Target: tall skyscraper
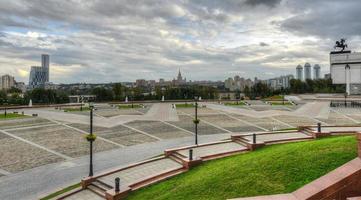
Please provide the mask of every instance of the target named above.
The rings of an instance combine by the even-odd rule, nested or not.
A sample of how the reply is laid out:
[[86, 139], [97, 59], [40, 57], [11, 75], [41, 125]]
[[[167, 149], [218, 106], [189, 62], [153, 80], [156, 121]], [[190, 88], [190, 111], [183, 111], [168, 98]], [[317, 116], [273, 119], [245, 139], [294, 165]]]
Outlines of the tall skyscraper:
[[297, 79], [302, 81], [303, 79], [303, 67], [300, 65], [299, 64], [296, 68], [296, 77]]
[[43, 54], [41, 55], [42, 61], [42, 67], [46, 73], [45, 74], [45, 82], [49, 82], [49, 64], [50, 58], [49, 60], [49, 55], [45, 54]]
[[316, 79], [320, 79], [321, 78], [320, 71], [320, 66], [317, 64], [315, 64], [313, 68], [314, 72], [313, 78]]
[[31, 68], [29, 80], [29, 87], [30, 89], [39, 88], [44, 88], [46, 83], [50, 82], [49, 81], [49, 61], [50, 63], [49, 55], [44, 54], [41, 56], [42, 64], [41, 66], [32, 66]]
[[309, 63], [305, 63], [304, 68], [304, 78], [305, 80], [310, 79], [312, 79], [311, 69], [311, 65]]

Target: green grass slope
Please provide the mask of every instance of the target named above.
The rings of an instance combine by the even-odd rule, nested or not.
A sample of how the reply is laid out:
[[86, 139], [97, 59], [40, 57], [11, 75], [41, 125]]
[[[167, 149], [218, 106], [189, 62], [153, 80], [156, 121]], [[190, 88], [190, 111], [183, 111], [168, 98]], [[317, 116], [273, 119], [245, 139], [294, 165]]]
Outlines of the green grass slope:
[[163, 200], [170, 199], [175, 200], [202, 199], [206, 200], [217, 199], [223, 199], [252, 196], [285, 193], [289, 193], [314, 180], [347, 162], [351, 160], [357, 156], [357, 148], [354, 136], [344, 136], [342, 137], [334, 137], [305, 142], [283, 144], [268, 146], [256, 151], [217, 160], [207, 162], [187, 172], [160, 183], [136, 191], [129, 196], [128, 200], [150, 199], [155, 200]]

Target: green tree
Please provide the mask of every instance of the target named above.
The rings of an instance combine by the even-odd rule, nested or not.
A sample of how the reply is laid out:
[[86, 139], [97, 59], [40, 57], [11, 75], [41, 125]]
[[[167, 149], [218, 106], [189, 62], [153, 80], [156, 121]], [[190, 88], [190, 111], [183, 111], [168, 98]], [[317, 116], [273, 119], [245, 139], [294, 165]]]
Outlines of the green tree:
[[121, 84], [122, 83], [115, 83], [114, 85], [113, 83], [113, 87], [114, 99], [116, 100], [120, 100], [122, 99], [122, 95], [123, 87]]

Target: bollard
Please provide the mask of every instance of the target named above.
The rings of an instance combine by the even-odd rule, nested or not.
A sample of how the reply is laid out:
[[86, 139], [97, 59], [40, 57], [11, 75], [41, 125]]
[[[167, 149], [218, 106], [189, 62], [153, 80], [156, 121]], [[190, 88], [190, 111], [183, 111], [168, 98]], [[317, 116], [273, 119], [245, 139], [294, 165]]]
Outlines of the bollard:
[[317, 128], [319, 134], [320, 132], [321, 134], [321, 123], [317, 123], [317, 126], [318, 130]]
[[119, 192], [120, 190], [120, 178], [118, 177], [116, 178], [115, 179], [115, 192]]
[[193, 149], [189, 149], [189, 160], [193, 160]]
[[253, 144], [256, 144], [256, 135], [257, 134], [253, 133]]

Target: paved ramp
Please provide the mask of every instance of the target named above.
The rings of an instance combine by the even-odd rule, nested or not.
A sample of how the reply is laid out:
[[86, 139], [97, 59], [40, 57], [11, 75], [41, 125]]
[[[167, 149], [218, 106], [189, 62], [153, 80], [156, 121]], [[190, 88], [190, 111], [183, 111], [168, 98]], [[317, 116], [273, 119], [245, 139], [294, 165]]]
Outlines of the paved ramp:
[[241, 108], [227, 106], [218, 104], [208, 103], [204, 103], [207, 107], [213, 109], [222, 111], [235, 114], [239, 114], [251, 117], [260, 118], [268, 117], [272, 117], [281, 115], [300, 116], [304, 116], [314, 118], [326, 118], [327, 120], [330, 111], [329, 106], [329, 102], [310, 102], [301, 106], [301, 107], [294, 111], [282, 110], [274, 110], [258, 111]]

